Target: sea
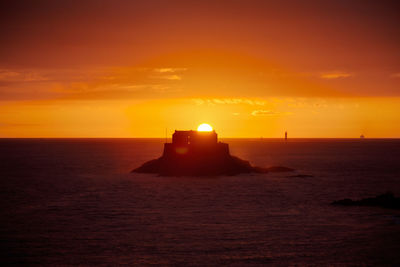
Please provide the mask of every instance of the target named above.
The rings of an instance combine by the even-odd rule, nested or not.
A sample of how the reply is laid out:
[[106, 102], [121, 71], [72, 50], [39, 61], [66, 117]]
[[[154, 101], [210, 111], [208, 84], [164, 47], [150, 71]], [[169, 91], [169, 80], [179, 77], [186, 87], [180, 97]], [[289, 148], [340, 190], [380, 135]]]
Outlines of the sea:
[[4, 266], [190, 266], [400, 266], [400, 211], [376, 207], [355, 207], [333, 206], [330, 202], [346, 198], [359, 199], [376, 196], [389, 191], [400, 197], [400, 139], [290, 139], [286, 142], [280, 139], [223, 139], [229, 144], [231, 154], [250, 161], [254, 165], [263, 167], [282, 166], [296, 169], [293, 173], [246, 174], [234, 176], [197, 177], [162, 177], [152, 174], [130, 173], [133, 168], [162, 155], [164, 139], [0, 139], [0, 262]]

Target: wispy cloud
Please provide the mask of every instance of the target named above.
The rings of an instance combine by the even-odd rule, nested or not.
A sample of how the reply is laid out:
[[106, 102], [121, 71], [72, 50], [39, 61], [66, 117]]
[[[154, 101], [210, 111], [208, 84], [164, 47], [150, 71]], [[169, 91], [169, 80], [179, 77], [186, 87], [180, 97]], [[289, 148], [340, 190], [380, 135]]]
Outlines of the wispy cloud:
[[301, 99], [288, 99], [286, 102], [288, 107], [293, 108], [327, 108], [328, 106], [327, 101], [323, 99], [315, 99], [315, 98], [311, 100], [309, 99], [299, 98]]
[[17, 71], [9, 69], [0, 69], [0, 81], [5, 82], [27, 82], [40, 81], [44, 81], [48, 80], [48, 78], [39, 73], [34, 71], [26, 70]]
[[160, 78], [168, 80], [180, 80], [183, 78], [179, 75], [173, 74], [175, 75], [170, 75], [160, 76]]
[[251, 114], [251, 115], [256, 116], [267, 116], [284, 115], [288, 115], [291, 113], [287, 112], [281, 112], [269, 110], [254, 110]]
[[154, 71], [160, 73], [169, 73], [182, 72], [187, 70], [187, 68], [155, 68]]
[[334, 79], [347, 78], [353, 76], [351, 73], [341, 72], [330, 72], [326, 73], [322, 73], [320, 76], [320, 78], [325, 79]]
[[[22, 70], [0, 69], [0, 101], [17, 100], [19, 99], [24, 100], [49, 99], [53, 98], [60, 99], [111, 99], [142, 98], [154, 98], [172, 96], [183, 89], [176, 84], [182, 79], [183, 74], [177, 71], [184, 71], [184, 68], [176, 69], [157, 69], [157, 71], [153, 68], [126, 67], [124, 68], [116, 68], [68, 69], [63, 69], [55, 71], [50, 69], [32, 70]], [[24, 82], [24, 86], [19, 85]]]
[[186, 71], [188, 69], [184, 68], [156, 68], [152, 70], [157, 74], [151, 75], [150, 74], [150, 78], [157, 79], [161, 79], [173, 81], [178, 81], [182, 80], [183, 74], [182, 76], [182, 72]]
[[211, 105], [224, 104], [231, 105], [240, 104], [244, 104], [254, 106], [263, 106], [266, 104], [265, 101], [249, 99], [247, 98], [206, 98], [204, 99], [200, 98], [196, 98], [192, 100], [198, 105], [208, 104]]
[[396, 73], [393, 73], [391, 76], [391, 77], [396, 78], [400, 78], [400, 72]]

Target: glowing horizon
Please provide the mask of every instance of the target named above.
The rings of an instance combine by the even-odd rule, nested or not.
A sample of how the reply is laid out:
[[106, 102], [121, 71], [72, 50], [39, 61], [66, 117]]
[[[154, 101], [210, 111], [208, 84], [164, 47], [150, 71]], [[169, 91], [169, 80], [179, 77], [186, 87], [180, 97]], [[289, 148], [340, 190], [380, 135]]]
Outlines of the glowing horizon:
[[[397, 8], [394, 3], [323, 1], [290, 1], [286, 3], [258, 0], [247, 2], [243, 1], [191, 2], [151, 0], [139, 3], [115, 0], [97, 6], [90, 2], [78, 3], [65, 1], [32, 3], [22, 1], [20, 5], [6, 4], [0, 11], [4, 25], [2, 35], [6, 37], [0, 44], [0, 137], [163, 137], [166, 129], [195, 129], [199, 123], [206, 121], [215, 127], [220, 137], [281, 137], [287, 128], [290, 137], [357, 138], [362, 134], [369, 138], [400, 138], [400, 46]], [[62, 20], [54, 15], [60, 10], [64, 10]], [[89, 15], [85, 10], [94, 10]]]

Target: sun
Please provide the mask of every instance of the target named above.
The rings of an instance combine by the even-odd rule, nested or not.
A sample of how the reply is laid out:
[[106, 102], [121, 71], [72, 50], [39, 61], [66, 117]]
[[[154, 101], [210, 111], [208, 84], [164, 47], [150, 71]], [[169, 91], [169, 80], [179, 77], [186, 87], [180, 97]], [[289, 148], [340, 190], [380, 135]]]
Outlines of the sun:
[[211, 125], [210, 127], [210, 125], [206, 123], [203, 123], [198, 126], [197, 131], [204, 132], [211, 132], [213, 129]]

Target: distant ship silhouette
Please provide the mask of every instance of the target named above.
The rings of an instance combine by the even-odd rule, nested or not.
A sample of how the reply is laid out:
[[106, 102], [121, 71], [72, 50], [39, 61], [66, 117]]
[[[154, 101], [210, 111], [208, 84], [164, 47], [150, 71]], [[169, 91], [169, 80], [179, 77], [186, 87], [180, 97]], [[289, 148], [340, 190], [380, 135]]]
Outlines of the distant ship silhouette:
[[172, 137], [172, 143], [165, 143], [163, 155], [159, 158], [147, 162], [135, 169], [131, 172], [144, 173], [156, 173], [162, 176], [202, 176], [225, 175], [235, 175], [241, 173], [259, 173], [276, 172], [293, 171], [293, 169], [277, 166], [268, 168], [254, 167], [249, 162], [234, 156], [230, 155], [228, 143], [218, 142], [218, 137], [215, 131], [204, 132], [202, 131], [178, 131], [176, 130]]

